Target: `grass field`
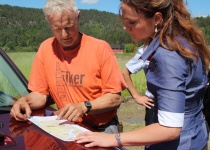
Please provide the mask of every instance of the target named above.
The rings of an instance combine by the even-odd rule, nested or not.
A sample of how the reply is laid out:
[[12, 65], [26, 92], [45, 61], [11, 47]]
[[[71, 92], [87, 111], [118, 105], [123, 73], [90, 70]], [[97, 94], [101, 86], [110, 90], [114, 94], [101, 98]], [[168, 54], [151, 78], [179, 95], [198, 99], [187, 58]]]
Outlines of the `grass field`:
[[9, 56], [18, 67], [20, 69], [27, 79], [29, 78], [31, 68], [32, 64], [34, 58], [36, 53], [34, 52], [20, 52], [16, 53], [8, 53]]

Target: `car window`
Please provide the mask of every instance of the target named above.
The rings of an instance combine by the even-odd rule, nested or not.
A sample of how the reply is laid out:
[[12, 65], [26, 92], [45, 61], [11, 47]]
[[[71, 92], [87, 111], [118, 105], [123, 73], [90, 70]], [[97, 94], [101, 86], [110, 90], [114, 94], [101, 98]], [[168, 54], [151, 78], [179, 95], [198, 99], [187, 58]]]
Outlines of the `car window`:
[[1, 50], [0, 61], [0, 109], [1, 111], [1, 106], [9, 106], [13, 105], [16, 100], [17, 100], [22, 96], [24, 96], [28, 94], [29, 93], [27, 89], [27, 81], [23, 75], [20, 71], [16, 66], [6, 54], [3, 50], [0, 49]]

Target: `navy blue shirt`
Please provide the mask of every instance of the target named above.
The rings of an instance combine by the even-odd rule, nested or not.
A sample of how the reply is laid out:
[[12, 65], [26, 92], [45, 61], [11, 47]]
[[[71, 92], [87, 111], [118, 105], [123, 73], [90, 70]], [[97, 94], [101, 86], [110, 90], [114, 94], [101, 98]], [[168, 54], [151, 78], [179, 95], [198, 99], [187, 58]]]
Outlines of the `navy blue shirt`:
[[[180, 137], [176, 140], [161, 143], [148, 146], [153, 150], [196, 150], [201, 150], [206, 145], [208, 141], [208, 137], [207, 128], [202, 114], [203, 102], [203, 97], [205, 88], [207, 81], [207, 75], [201, 61], [200, 56], [197, 62], [187, 59], [180, 55], [177, 51], [173, 50], [167, 50], [162, 47], [159, 42], [158, 37], [156, 37], [148, 47], [142, 56], [142, 60], [146, 60], [152, 55], [149, 66], [146, 70], [147, 86], [148, 90], [154, 95], [155, 106], [154, 123], [158, 123], [161, 125], [169, 127], [181, 127], [182, 129]], [[179, 42], [185, 47], [193, 51], [193, 49], [184, 39], [178, 38]]]

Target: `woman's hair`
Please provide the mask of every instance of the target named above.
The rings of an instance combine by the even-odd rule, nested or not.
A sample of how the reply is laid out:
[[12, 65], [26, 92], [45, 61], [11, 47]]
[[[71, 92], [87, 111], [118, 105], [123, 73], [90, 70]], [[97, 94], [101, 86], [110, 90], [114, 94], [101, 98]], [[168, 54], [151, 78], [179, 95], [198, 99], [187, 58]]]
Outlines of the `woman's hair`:
[[[205, 37], [201, 31], [196, 25], [191, 17], [190, 13], [187, 10], [183, 1], [184, 0], [121, 0], [121, 2], [133, 8], [137, 13], [146, 15], [145, 16], [145, 17], [150, 18], [154, 16], [156, 12], [158, 12], [162, 13], [162, 16], [163, 20], [158, 24], [159, 36], [160, 42], [163, 47], [169, 50], [176, 50], [183, 56], [187, 58], [192, 59], [197, 61], [198, 59], [198, 54], [199, 54], [201, 58], [206, 69], [208, 69], [210, 61], [210, 52], [209, 52]], [[177, 37], [181, 37], [185, 38], [196, 51], [196, 53], [182, 46], [183, 45], [176, 40]], [[152, 39], [147, 39], [146, 38], [145, 43], [147, 46], [149, 42], [150, 43]]]
[[65, 12], [63, 11], [69, 12], [69, 10], [73, 10], [75, 12], [75, 16], [77, 19], [78, 14], [78, 10], [75, 0], [47, 0], [43, 10], [45, 17], [45, 18], [48, 22], [48, 16], [49, 16], [54, 12], [61, 12], [59, 13]]

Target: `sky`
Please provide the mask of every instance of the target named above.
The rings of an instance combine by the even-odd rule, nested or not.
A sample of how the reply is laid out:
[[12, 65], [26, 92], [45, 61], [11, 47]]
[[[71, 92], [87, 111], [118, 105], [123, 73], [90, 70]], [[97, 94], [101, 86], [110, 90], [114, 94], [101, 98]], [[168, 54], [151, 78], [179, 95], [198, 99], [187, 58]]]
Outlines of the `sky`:
[[[79, 10], [80, 9], [96, 9], [100, 11], [104, 11], [111, 12], [117, 14], [118, 14], [119, 7], [120, 3], [120, 0], [76, 0], [76, 2]], [[192, 17], [197, 17], [204, 16], [202, 17], [210, 16], [210, 8], [209, 10], [210, 4], [210, 0], [187, 0], [188, 3], [187, 10], [191, 13]], [[12, 6], [16, 6], [32, 8], [38, 8], [42, 9], [43, 8], [46, 1], [47, 0], [0, 0], [0, 4], [7, 4]]]

